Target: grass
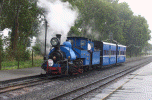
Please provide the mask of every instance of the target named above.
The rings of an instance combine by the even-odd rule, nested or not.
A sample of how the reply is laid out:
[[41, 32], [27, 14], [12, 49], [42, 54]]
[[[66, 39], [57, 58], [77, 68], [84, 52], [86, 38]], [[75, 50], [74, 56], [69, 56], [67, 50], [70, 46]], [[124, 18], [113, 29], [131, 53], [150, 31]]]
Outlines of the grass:
[[[33, 67], [32, 64], [32, 58], [29, 59], [31, 60], [25, 61], [20, 61], [19, 64], [19, 69], [24, 68], [38, 67], [40, 67], [43, 62], [43, 57], [41, 56], [36, 56], [34, 57], [33, 58]], [[7, 70], [18, 69], [18, 61], [14, 61], [16, 60], [12, 61], [3, 61], [2, 64], [2, 70]]]
[[[23, 68], [39, 67], [40, 67], [43, 62], [43, 57], [41, 56], [34, 56], [33, 59], [33, 67], [32, 64], [32, 58], [29, 59], [31, 60], [25, 61], [20, 61], [19, 63], [19, 67], [20, 69]], [[7, 70], [18, 69], [18, 62], [14, 60], [15, 61], [3, 61], [2, 64], [2, 70]], [[131, 57], [127, 55], [127, 58], [129, 58]]]

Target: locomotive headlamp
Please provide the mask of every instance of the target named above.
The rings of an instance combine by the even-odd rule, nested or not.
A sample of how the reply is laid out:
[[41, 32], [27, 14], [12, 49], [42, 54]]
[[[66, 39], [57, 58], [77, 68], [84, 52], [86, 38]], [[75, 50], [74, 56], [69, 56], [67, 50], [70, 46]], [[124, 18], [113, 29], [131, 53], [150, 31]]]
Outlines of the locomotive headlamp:
[[59, 42], [58, 38], [55, 37], [50, 40], [52, 41], [50, 41], [52, 46], [56, 46], [60, 43]]
[[51, 66], [53, 66], [54, 63], [52, 59], [49, 59], [48, 61], [48, 65]]

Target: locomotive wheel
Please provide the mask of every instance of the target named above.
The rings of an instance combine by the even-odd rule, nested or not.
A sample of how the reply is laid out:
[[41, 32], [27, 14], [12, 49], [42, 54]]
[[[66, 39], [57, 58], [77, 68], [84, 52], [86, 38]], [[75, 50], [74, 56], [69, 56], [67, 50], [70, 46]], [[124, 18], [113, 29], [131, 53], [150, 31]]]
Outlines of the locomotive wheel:
[[93, 70], [92, 65], [89, 65], [89, 69], [88, 67], [89, 71], [92, 70]]
[[87, 72], [89, 70], [88, 67], [88, 66], [84, 67], [83, 66], [84, 72]]
[[79, 69], [80, 74], [81, 73], [85, 72], [84, 71], [83, 68]]
[[71, 77], [73, 74], [70, 70], [68, 73]]
[[90, 66], [86, 66], [85, 69], [86, 72], [91, 70]]

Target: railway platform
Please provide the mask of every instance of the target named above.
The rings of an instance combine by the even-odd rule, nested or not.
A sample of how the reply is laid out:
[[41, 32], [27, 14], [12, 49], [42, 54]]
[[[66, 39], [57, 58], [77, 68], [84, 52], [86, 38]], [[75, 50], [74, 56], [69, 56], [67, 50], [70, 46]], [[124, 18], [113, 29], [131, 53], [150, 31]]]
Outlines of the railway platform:
[[21, 69], [7, 70], [1, 70], [0, 73], [0, 82], [5, 81], [16, 79], [28, 77], [39, 75], [42, 73], [42, 74], [46, 74], [45, 73], [41, 68], [42, 67], [34, 67], [32, 68], [27, 68]]
[[107, 87], [101, 90], [100, 92], [96, 93], [95, 92], [89, 97], [85, 99], [88, 100], [152, 100], [152, 62], [145, 66], [144, 66], [141, 68], [132, 73], [117, 81], [111, 84]]

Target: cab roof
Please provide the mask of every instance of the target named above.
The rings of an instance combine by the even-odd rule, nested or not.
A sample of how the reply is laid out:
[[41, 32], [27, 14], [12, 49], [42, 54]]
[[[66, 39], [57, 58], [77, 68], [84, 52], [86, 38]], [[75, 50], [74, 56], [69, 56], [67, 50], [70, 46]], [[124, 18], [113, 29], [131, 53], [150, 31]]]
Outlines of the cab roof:
[[84, 37], [67, 37], [67, 39], [71, 39], [74, 38], [81, 39], [90, 40], [92, 40]]

